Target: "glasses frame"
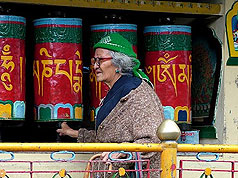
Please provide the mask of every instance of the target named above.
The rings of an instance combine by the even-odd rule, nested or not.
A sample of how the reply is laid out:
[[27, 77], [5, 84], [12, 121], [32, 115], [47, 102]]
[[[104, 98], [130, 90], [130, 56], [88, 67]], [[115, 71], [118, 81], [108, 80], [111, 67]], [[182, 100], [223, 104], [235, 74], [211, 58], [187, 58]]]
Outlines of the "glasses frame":
[[95, 64], [99, 66], [105, 61], [107, 61], [113, 59], [112, 57], [92, 57], [91, 60], [91, 65], [93, 65], [94, 67]]

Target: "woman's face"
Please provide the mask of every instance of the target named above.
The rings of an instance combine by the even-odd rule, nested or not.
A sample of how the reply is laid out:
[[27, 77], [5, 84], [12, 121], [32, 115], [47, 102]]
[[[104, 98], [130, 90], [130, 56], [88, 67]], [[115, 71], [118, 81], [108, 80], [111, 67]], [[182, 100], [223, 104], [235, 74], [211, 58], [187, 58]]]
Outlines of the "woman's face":
[[[99, 82], [104, 82], [110, 86], [108, 87], [112, 87], [112, 86], [121, 75], [118, 73], [116, 73], [116, 69], [118, 69], [112, 64], [111, 60], [107, 60], [111, 58], [111, 56], [109, 50], [101, 48], [97, 48], [95, 51], [94, 59], [95, 58], [101, 58], [101, 60], [96, 62], [94, 65], [94, 68], [98, 83]], [[104, 58], [106, 59], [103, 59]]]

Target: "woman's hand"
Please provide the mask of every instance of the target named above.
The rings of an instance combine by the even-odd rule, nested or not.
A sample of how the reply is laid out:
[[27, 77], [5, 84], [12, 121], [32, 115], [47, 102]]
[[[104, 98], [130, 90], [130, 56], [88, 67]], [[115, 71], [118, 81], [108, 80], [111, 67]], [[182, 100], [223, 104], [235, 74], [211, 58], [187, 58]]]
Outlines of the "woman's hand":
[[74, 130], [68, 126], [69, 125], [65, 122], [64, 121], [61, 125], [61, 129], [57, 129], [56, 132], [59, 133], [60, 136], [64, 136], [65, 135], [69, 136], [73, 138], [77, 138], [79, 133], [78, 134], [78, 130]]

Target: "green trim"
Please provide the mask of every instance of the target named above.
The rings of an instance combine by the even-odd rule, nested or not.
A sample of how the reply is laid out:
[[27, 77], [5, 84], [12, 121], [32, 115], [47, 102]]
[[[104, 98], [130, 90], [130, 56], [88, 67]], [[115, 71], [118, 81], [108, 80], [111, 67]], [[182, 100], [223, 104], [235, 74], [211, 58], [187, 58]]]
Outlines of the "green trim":
[[23, 39], [24, 41], [26, 32], [25, 25], [19, 24], [0, 24], [0, 38], [10, 38]]
[[16, 117], [8, 118], [1, 118], [0, 116], [0, 120], [4, 120], [13, 121], [21, 121], [19, 120], [23, 121], [26, 119], [24, 118], [14, 118]]
[[151, 35], [145, 36], [145, 45], [146, 51], [190, 51], [192, 50], [191, 41], [191, 36], [182, 34], [183, 35], [169, 35], [165, 34], [167, 35]]
[[199, 135], [200, 138], [217, 138], [216, 132], [216, 128], [215, 127], [211, 125], [212, 126], [193, 126], [194, 129], [200, 130]]
[[230, 66], [228, 65], [232, 66], [233, 64], [233, 66], [238, 65], [238, 57], [229, 57], [226, 64], [226, 65]]
[[36, 43], [58, 43], [56, 42], [63, 43], [82, 43], [82, 28], [72, 28], [54, 27], [47, 27], [43, 28], [36, 28], [35, 31], [35, 37]]
[[[95, 44], [101, 40], [101, 38], [102, 38], [110, 34], [111, 33], [112, 33], [111, 31], [107, 31], [97, 32], [92, 31], [91, 34], [90, 46], [94, 46]], [[116, 32], [118, 33], [129, 41], [133, 46], [137, 46], [137, 32], [121, 31], [120, 32]]]

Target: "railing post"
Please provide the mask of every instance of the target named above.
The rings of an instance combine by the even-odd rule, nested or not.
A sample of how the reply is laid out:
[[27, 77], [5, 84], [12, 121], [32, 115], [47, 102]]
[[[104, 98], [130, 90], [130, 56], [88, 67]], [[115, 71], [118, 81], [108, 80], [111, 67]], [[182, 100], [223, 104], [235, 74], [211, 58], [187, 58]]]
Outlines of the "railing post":
[[161, 178], [176, 178], [176, 173], [177, 153], [177, 140], [181, 134], [181, 132], [179, 128], [175, 122], [171, 120], [167, 119], [165, 120], [164, 120], [158, 128], [157, 133], [158, 138], [161, 140], [163, 150], [161, 154], [161, 170], [162, 170], [161, 174]]

